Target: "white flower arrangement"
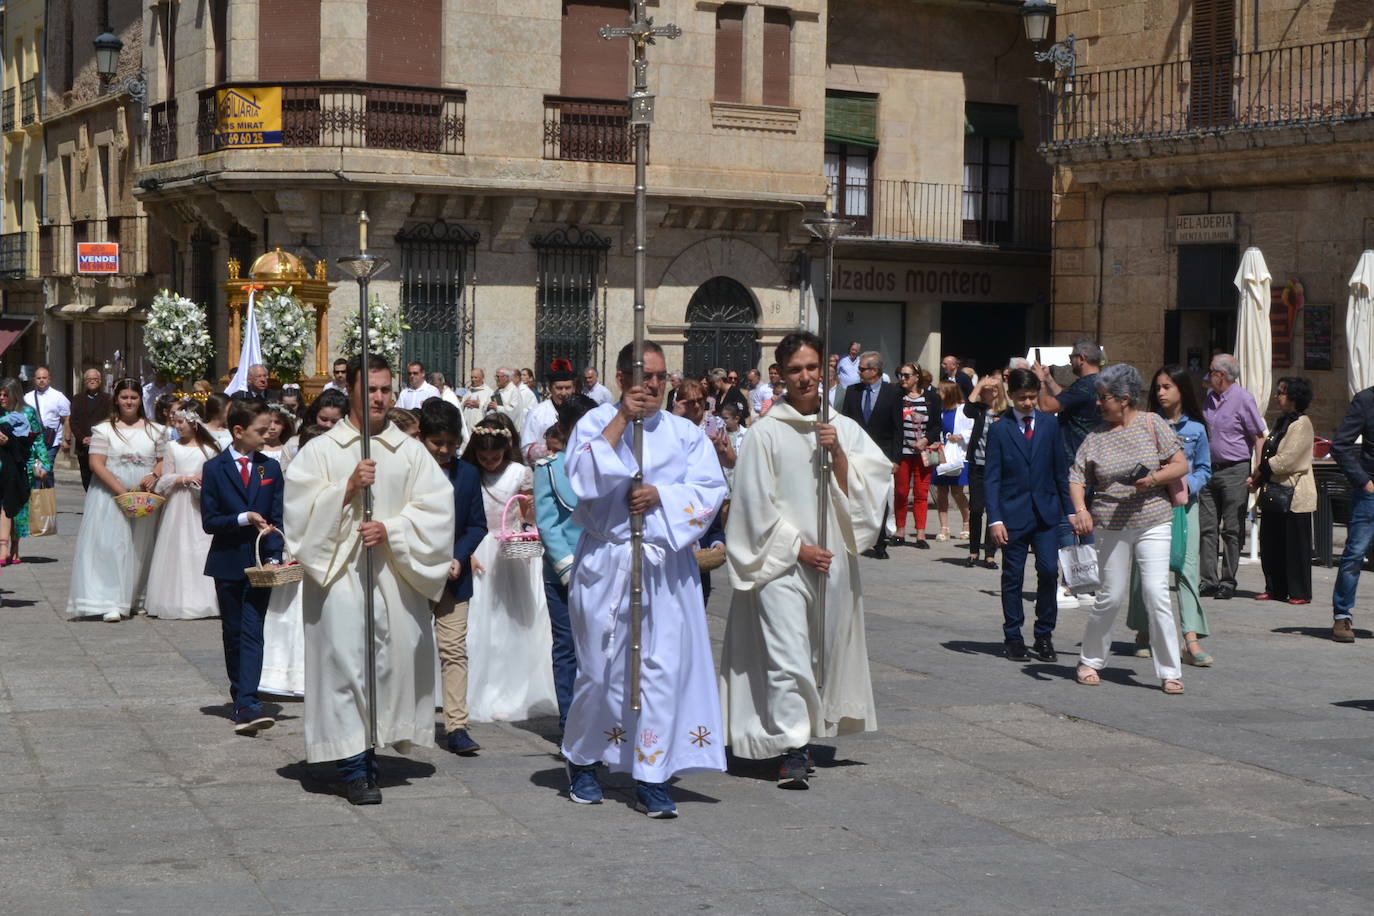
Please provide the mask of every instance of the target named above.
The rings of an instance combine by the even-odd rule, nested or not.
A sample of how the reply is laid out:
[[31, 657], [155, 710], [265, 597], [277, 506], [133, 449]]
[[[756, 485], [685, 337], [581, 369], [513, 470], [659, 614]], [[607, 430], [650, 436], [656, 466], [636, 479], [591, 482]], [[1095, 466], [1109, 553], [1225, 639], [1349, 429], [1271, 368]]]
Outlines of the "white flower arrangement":
[[190, 381], [200, 378], [205, 370], [212, 352], [212, 340], [207, 324], [206, 308], [176, 293], [163, 288], [153, 299], [144, 328], [144, 342], [150, 361], [156, 370], [168, 379]]
[[282, 382], [296, 381], [302, 376], [314, 329], [314, 315], [307, 312], [290, 287], [283, 290], [275, 288], [255, 298], [254, 303], [263, 363]]
[[[400, 308], [393, 309], [385, 305], [378, 296], [374, 295], [369, 304], [369, 352], [386, 357], [394, 370], [398, 368], [402, 344], [403, 332], [409, 329]], [[343, 357], [352, 357], [361, 351], [359, 321], [359, 309], [350, 309], [343, 321], [340, 351]]]

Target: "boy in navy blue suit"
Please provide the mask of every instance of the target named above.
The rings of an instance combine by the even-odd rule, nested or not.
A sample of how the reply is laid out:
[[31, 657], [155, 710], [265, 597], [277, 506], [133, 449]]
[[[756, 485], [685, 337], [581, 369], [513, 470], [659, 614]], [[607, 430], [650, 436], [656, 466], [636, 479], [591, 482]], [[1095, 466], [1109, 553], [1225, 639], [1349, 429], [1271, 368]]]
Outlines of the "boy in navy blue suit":
[[[1033, 371], [1014, 368], [1008, 375], [1008, 388], [1013, 407], [988, 429], [984, 485], [989, 531], [994, 542], [1005, 549], [1001, 583], [1006, 653], [1014, 661], [1028, 661], [1032, 656], [1050, 663], [1058, 658], [1051, 639], [1057, 619], [1057, 580], [1058, 532], [1061, 521], [1074, 514], [1068, 491], [1067, 462], [1056, 417], [1035, 409], [1041, 383]], [[1034, 548], [1037, 578], [1035, 638], [1033, 649], [1028, 653], [1022, 634], [1024, 615], [1021, 596], [1025, 563], [1029, 549]]]
[[226, 422], [233, 438], [232, 445], [205, 463], [202, 473], [201, 507], [204, 530], [213, 536], [203, 573], [214, 578], [221, 617], [226, 666], [230, 685], [235, 732], [250, 736], [273, 725], [275, 719], [265, 714], [257, 694], [263, 659], [263, 624], [271, 589], [250, 587], [244, 569], [258, 564], [256, 545], [259, 532], [267, 532], [262, 541], [263, 556], [279, 563], [284, 542], [278, 529], [283, 515], [283, 472], [278, 462], [260, 454], [271, 420], [267, 402], [256, 400], [237, 400], [230, 404]]
[[463, 423], [458, 408], [437, 398], [430, 398], [420, 408], [420, 440], [439, 464], [453, 486], [455, 503], [455, 536], [448, 584], [441, 599], [433, 606], [435, 635], [440, 661], [440, 675], [443, 695], [442, 704], [446, 734], [443, 745], [453, 753], [468, 757], [481, 749], [467, 731], [468, 719], [467, 693], [468, 665], [466, 638], [469, 602], [473, 594], [472, 555], [488, 532], [482, 496], [480, 473], [475, 465], [457, 458], [463, 439]]

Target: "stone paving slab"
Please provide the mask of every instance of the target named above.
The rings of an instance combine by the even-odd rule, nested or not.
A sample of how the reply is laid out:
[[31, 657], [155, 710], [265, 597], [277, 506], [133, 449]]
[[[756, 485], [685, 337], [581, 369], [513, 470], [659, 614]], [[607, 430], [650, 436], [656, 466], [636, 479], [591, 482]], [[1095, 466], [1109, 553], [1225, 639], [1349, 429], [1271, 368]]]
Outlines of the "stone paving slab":
[[[226, 715], [218, 621], [67, 622], [63, 613], [81, 492], [59, 486], [59, 537], [25, 541], [26, 563], [0, 571], [0, 831], [0, 912], [17, 914], [500, 913], [634, 914], [715, 911], [767, 914], [1368, 913], [1374, 910], [1374, 686], [1367, 677], [1374, 637], [1343, 647], [1323, 638], [1329, 609], [1253, 602], [1259, 569], [1243, 566], [1238, 599], [1208, 603], [1215, 667], [1185, 670], [1186, 696], [1166, 698], [1157, 690], [1150, 661], [1131, 658], [1124, 623], [1101, 688], [1075, 685], [1071, 667], [1086, 610], [1061, 612], [1058, 664], [1013, 665], [1002, 658], [997, 573], [957, 566], [963, 544], [937, 544], [929, 551], [894, 549], [890, 562], [862, 561], [880, 731], [822, 743], [812, 792], [779, 792], [764, 767], [686, 777], [675, 788], [683, 817], [662, 823], [634, 814], [629, 780], [609, 779], [607, 804], [592, 809], [567, 803], [550, 720], [474, 726], [485, 751], [466, 760], [435, 750], [383, 755], [384, 805], [356, 810], [339, 797], [328, 768], [304, 764], [300, 702], [281, 701], [279, 725], [254, 740], [233, 736]], [[729, 594], [719, 589], [708, 610], [713, 638], [721, 637]], [[1328, 595], [1334, 571], [1314, 569], [1315, 592]]]

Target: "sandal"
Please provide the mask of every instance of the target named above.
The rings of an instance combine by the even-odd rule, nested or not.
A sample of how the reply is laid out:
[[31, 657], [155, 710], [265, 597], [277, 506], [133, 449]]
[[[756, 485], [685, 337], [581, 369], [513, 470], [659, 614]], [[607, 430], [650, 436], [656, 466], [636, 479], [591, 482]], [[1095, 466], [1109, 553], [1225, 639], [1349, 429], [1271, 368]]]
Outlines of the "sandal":
[[970, 539], [971, 535], [970, 529], [964, 528], [960, 535], [960, 540], [966, 540]]
[[983, 567], [987, 569], [994, 570], [998, 569], [998, 563], [991, 557], [987, 557], [982, 562]]
[[1133, 653], [1133, 657], [1145, 659], [1152, 658], [1152, 650], [1149, 643], [1148, 634], [1144, 633], [1138, 633], [1135, 640], [1135, 648]]
[[1096, 670], [1089, 666], [1080, 664], [1077, 668], [1076, 673], [1076, 679], [1078, 684], [1088, 686], [1096, 686], [1100, 684], [1100, 678]]
[[1184, 687], [1182, 681], [1176, 678], [1166, 678], [1161, 683], [1161, 689], [1164, 694], [1169, 695], [1182, 695], [1184, 692]]
[[945, 527], [942, 527], [934, 540], [941, 542], [944, 542], [950, 540], [949, 529]]
[[[1213, 657], [1201, 649], [1198, 639], [1186, 641], [1185, 650], [1182, 654], [1182, 661], [1187, 664], [1199, 667], [1211, 666], [1213, 662]], [[1192, 649], [1195, 645], [1198, 649]]]

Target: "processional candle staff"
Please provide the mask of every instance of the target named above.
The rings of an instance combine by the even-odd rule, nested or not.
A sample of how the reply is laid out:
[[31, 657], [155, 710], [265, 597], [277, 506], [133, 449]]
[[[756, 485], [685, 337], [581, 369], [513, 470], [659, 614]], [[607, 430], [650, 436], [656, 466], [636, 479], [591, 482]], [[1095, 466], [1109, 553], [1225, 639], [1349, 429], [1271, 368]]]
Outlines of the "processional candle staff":
[[[826, 196], [826, 211], [824, 216], [807, 218], [802, 222], [810, 232], [824, 243], [826, 248], [825, 273], [825, 296], [824, 303], [817, 299], [818, 335], [821, 340], [821, 365], [819, 423], [826, 424], [830, 423], [829, 366], [829, 346], [833, 288], [833, 259], [836, 240], [854, 227], [855, 221], [834, 215], [832, 193], [828, 190]], [[819, 547], [826, 549], [828, 536], [830, 481], [832, 474], [831, 458], [827, 450], [818, 446], [819, 474], [817, 509], [817, 535]], [[817, 683], [818, 689], [824, 686], [826, 670], [826, 605], [828, 574], [822, 574], [819, 578], [816, 601], [819, 633]]]
[[[634, 354], [632, 370], [632, 388], [643, 386], [643, 350], [645, 331], [645, 314], [647, 203], [646, 170], [650, 127], [654, 118], [654, 96], [648, 92], [647, 69], [647, 47], [657, 37], [675, 39], [681, 35], [681, 28], [672, 24], [656, 27], [646, 14], [644, 0], [636, 0], [633, 5], [633, 13], [627, 25], [622, 27], [603, 26], [598, 32], [603, 39], [630, 38], [633, 43], [634, 91], [629, 95], [630, 123], [634, 131], [635, 147]], [[640, 708], [640, 690], [643, 566], [643, 513], [632, 513], [631, 518], [631, 567], [630, 606], [631, 614], [630, 707], [637, 712]], [[637, 489], [643, 483], [643, 417], [638, 415], [633, 422], [633, 452], [636, 466], [633, 487]]]
[[[357, 280], [359, 291], [360, 378], [363, 401], [361, 413], [361, 460], [370, 460], [370, 390], [368, 365], [369, 355], [369, 283], [371, 278], [389, 266], [389, 259], [376, 257], [367, 253], [368, 217], [366, 211], [361, 211], [358, 218], [359, 236], [359, 255], [339, 258], [337, 263]], [[376, 749], [378, 745], [376, 686], [376, 654], [374, 610], [373, 548], [364, 547], [365, 557], [362, 575], [362, 582], [365, 599], [365, 637], [367, 650], [367, 668], [365, 675], [369, 749]], [[363, 516], [365, 523], [372, 520], [373, 502], [370, 485], [363, 490]]]

